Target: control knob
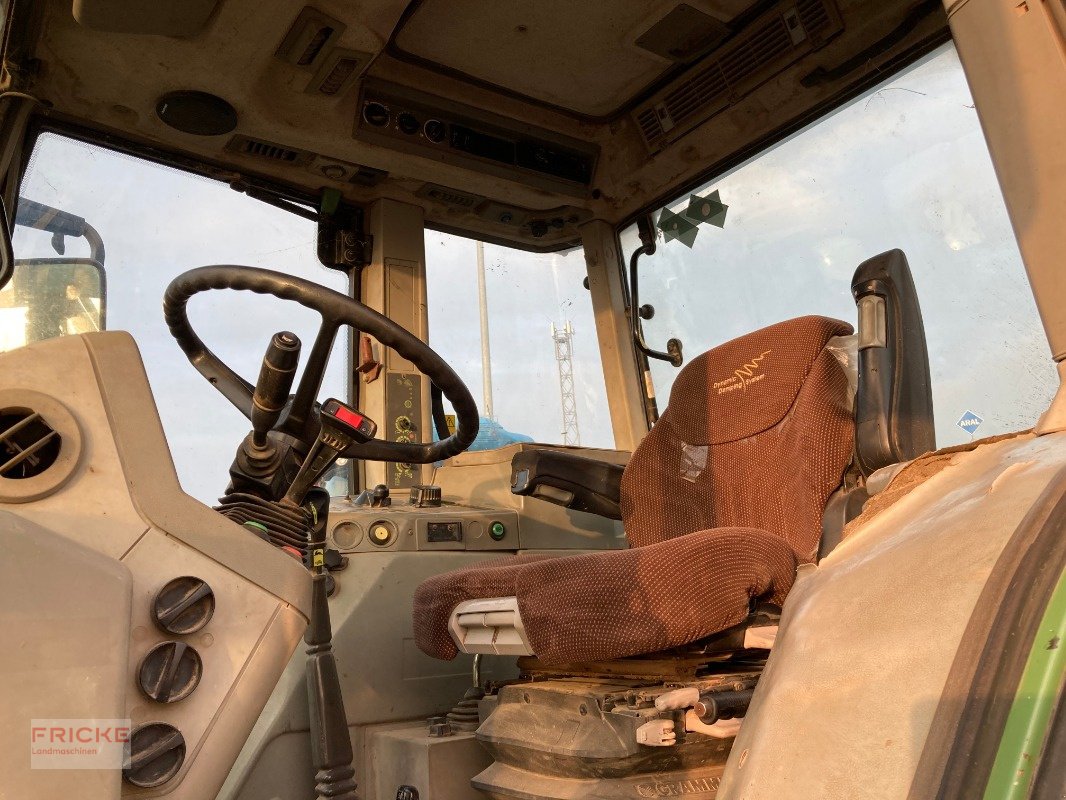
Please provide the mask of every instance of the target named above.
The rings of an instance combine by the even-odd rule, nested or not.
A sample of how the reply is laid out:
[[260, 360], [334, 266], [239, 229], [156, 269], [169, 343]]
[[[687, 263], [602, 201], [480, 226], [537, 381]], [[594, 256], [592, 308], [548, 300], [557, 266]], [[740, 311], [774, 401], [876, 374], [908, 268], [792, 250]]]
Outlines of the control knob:
[[410, 504], [417, 507], [440, 507], [442, 504], [442, 491], [440, 486], [432, 485], [416, 485], [411, 487], [410, 492]]
[[161, 785], [175, 776], [182, 766], [186, 753], [186, 744], [183, 736], [178, 729], [171, 725], [163, 723], [149, 723], [133, 730], [130, 737], [130, 757], [128, 765], [123, 768], [123, 777], [128, 783], [141, 788], [151, 788]]

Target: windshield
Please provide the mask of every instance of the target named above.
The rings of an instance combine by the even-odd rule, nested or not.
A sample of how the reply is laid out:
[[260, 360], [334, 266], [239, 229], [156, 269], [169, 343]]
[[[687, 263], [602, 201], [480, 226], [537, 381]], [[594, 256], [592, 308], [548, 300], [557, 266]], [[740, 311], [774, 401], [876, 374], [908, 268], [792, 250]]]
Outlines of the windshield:
[[[949, 46], [753, 160], [666, 206], [671, 213], [683, 213], [693, 194], [708, 198], [715, 190], [727, 208], [721, 229], [713, 222], [698, 225], [691, 247], [679, 239], [658, 242], [658, 253], [640, 260], [640, 302], [654, 306], [654, 316], [642, 324], [650, 347], [663, 351], [670, 336], [682, 339], [686, 360], [739, 335], [793, 317], [816, 313], [855, 323], [856, 311], [850, 290], [852, 274], [862, 261], [893, 248], [904, 250], [913, 273], [927, 334], [938, 446], [1030, 427], [1049, 403], [1057, 385], [1052, 362], [968, 88], [954, 48]], [[650, 362], [660, 409], [664, 407], [677, 370], [663, 361]], [[622, 250], [627, 256], [640, 246], [635, 225], [621, 233]]]
[[[302, 277], [342, 292], [348, 292], [348, 276], [322, 267], [315, 256], [316, 224], [233, 191], [227, 185], [53, 134], [39, 137], [21, 191], [20, 218], [37, 203], [84, 219], [103, 240], [106, 278], [106, 325], [99, 326], [132, 333], [140, 349], [182, 486], [189, 494], [211, 505], [224, 492], [235, 449], [250, 428], [248, 421], [189, 364], [163, 322], [161, 303], [168, 282], [187, 269], [208, 264], [232, 264], [264, 267]], [[318, 314], [293, 303], [246, 292], [218, 291], [196, 296], [189, 304], [190, 321], [208, 346], [246, 379], [254, 382], [270, 337], [276, 330], [292, 330], [309, 346], [317, 329]], [[0, 349], [8, 349], [32, 339], [96, 329], [98, 319], [77, 309], [53, 316], [60, 322], [27, 331], [26, 320], [34, 317], [34, 299], [45, 296], [17, 288], [37, 285], [17, 278], [0, 293]], [[87, 239], [65, 236], [59, 246], [65, 251], [60, 258], [55, 237], [48, 231], [20, 225], [13, 236], [16, 259], [44, 259], [23, 269], [23, 276], [44, 275], [49, 262], [81, 260], [81, 271], [95, 256]], [[347, 336], [337, 343], [319, 396], [347, 397]], [[91, 313], [100, 300], [87, 291], [77, 296]], [[335, 482], [329, 486], [335, 495], [347, 487]]]

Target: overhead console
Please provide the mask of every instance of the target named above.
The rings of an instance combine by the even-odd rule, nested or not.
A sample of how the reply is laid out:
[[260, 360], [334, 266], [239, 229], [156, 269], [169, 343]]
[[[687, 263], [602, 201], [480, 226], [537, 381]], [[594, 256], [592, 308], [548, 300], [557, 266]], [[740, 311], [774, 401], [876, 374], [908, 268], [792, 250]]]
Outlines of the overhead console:
[[597, 146], [507, 119], [487, 112], [393, 84], [368, 80], [363, 84], [354, 133], [355, 138], [429, 157], [575, 197], [584, 198], [593, 179], [599, 150]]

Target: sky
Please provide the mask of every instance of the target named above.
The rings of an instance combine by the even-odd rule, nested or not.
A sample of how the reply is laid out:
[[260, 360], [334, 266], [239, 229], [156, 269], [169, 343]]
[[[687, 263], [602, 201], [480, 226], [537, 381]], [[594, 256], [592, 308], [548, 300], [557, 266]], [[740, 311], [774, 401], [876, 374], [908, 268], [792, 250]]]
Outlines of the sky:
[[[688, 357], [748, 331], [802, 314], [819, 313], [854, 322], [850, 278], [860, 261], [896, 246], [906, 251], [920, 296], [930, 351], [938, 445], [944, 446], [970, 440], [955, 423], [966, 410], [981, 416], [980, 436], [1028, 427], [1047, 405], [1058, 383], [957, 56], [951, 46], [701, 190], [718, 190], [729, 209], [724, 230], [702, 226], [692, 251], [673, 241], [642, 262], [641, 300], [657, 310], [644, 327], [650, 346], [662, 348], [670, 335], [682, 338]], [[235, 448], [248, 429], [247, 421], [191, 367], [163, 324], [160, 300], [169, 281], [188, 268], [209, 264], [240, 264], [281, 270], [345, 292], [347, 277], [318, 264], [313, 223], [247, 197], [215, 182], [49, 134], [40, 138], [22, 195], [86, 218], [102, 235], [107, 250], [108, 328], [131, 331], [139, 345], [184, 490], [208, 503], [222, 494]], [[582, 253], [537, 255], [486, 244], [485, 257], [495, 419], [503, 426], [543, 442], [561, 442], [562, 422], [558, 369], [549, 327], [570, 322], [575, 330], [573, 367], [580, 439], [583, 446], [614, 446]], [[481, 406], [482, 380], [475, 242], [427, 230], [426, 257], [431, 345], [451, 363]], [[317, 315], [297, 305], [247, 293], [213, 292], [192, 299], [189, 316], [207, 345], [251, 381], [273, 331], [290, 328], [310, 344]], [[48, 234], [18, 227], [14, 241], [16, 257], [55, 257]], [[345, 345], [341, 336], [321, 396], [343, 396]], [[652, 362], [660, 408], [664, 408], [676, 370], [663, 362]], [[88, 256], [85, 240], [67, 241], [69, 256]], [[625, 256], [636, 246], [632, 230], [622, 235]], [[687, 192], [672, 209], [688, 204]]]

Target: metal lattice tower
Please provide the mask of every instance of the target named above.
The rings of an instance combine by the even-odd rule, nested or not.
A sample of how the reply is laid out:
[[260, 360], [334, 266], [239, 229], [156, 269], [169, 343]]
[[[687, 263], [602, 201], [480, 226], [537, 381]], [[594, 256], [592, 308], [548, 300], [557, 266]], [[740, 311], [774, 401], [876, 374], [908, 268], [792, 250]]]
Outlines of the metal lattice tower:
[[562, 429], [563, 445], [580, 445], [580, 440], [574, 386], [572, 351], [573, 328], [568, 320], [560, 330], [552, 323], [551, 328], [559, 374], [563, 425]]

